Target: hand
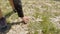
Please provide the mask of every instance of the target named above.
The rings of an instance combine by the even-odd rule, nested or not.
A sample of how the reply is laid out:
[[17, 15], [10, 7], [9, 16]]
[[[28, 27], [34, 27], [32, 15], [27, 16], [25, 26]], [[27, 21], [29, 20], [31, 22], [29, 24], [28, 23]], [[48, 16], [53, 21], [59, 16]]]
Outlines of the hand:
[[25, 15], [22, 19], [22, 20], [26, 25], [27, 23], [29, 20], [30, 19], [26, 16]]

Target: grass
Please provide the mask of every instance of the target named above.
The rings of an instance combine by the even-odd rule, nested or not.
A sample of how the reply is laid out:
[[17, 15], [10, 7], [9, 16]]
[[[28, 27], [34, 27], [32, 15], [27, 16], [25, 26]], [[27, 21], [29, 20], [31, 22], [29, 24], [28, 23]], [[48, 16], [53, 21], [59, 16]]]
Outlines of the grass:
[[[53, 17], [53, 18], [57, 16], [60, 16], [60, 11], [59, 13], [60, 9], [60, 6], [59, 8], [60, 4], [60, 1], [54, 0], [45, 0], [47, 1], [43, 0], [37, 0], [39, 1], [35, 0], [22, 0], [22, 3], [24, 14], [31, 17], [28, 28], [30, 29], [28, 30], [30, 34], [60, 34], [60, 29], [56, 27], [56, 25], [51, 22], [50, 18]], [[0, 0], [1, 1], [2, 1], [1, 7], [2, 7], [2, 11], [4, 16], [8, 16], [7, 19], [8, 23], [9, 22], [12, 20], [14, 20], [18, 18], [17, 14], [13, 12], [13, 14], [11, 14], [12, 10], [12, 9], [9, 3], [7, 2], [9, 1], [5, 1]], [[38, 20], [41, 19], [43, 21]], [[5, 2], [5, 3], [4, 4], [4, 2]], [[7, 7], [7, 8], [6, 9], [6, 7]], [[12, 15], [9, 15], [10, 14]], [[0, 3], [1, 3], [1, 2], [0, 2]]]

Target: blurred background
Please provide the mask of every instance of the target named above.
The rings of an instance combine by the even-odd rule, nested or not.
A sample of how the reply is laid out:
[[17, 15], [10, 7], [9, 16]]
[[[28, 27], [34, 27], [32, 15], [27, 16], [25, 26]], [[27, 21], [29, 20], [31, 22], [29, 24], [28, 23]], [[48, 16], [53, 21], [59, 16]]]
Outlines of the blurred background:
[[[26, 24], [20, 24], [12, 25], [10, 29], [6, 34], [60, 34], [60, 0], [21, 0], [22, 4], [22, 8], [23, 8], [24, 15], [29, 16], [30, 19], [28, 24], [24, 25]], [[0, 7], [4, 16], [6, 17], [7, 23], [17, 22], [16, 21], [18, 22], [18, 17], [17, 13], [13, 12], [13, 10], [9, 2], [9, 0], [0, 0]]]

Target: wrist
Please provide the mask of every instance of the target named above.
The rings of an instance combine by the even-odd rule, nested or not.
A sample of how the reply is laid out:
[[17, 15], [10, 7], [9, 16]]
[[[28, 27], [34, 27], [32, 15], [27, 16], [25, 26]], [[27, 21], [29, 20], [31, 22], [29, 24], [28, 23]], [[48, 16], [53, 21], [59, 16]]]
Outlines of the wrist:
[[23, 19], [23, 17], [19, 17], [22, 19]]

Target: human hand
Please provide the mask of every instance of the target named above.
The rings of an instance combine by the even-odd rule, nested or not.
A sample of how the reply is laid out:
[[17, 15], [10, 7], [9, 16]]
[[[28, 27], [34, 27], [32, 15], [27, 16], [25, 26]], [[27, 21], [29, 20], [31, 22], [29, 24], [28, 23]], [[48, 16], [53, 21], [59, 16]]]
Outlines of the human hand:
[[22, 18], [22, 22], [24, 22], [24, 24], [27, 24], [29, 20], [29, 17], [25, 16]]

